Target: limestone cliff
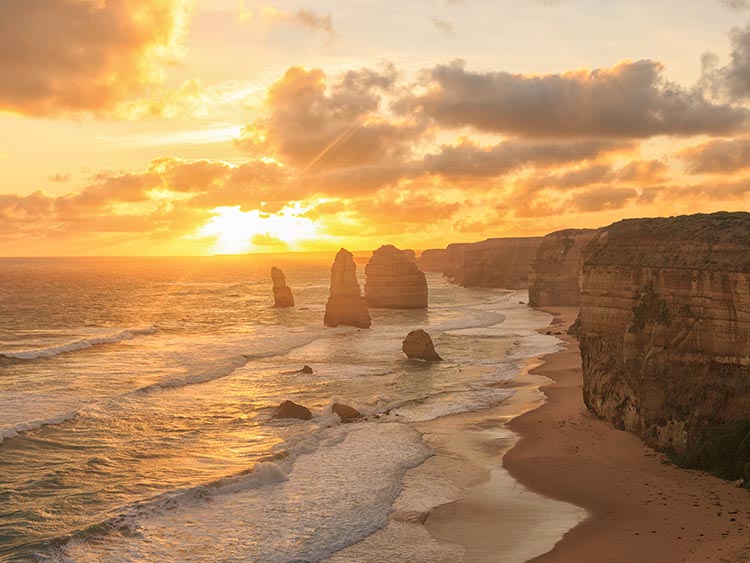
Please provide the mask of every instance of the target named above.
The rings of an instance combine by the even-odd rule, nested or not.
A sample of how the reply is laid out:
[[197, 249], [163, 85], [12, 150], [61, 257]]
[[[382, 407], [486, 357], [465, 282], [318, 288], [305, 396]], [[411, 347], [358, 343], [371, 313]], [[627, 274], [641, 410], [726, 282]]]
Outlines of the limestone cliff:
[[580, 343], [583, 362], [584, 400], [589, 409], [616, 426], [639, 434], [648, 444], [671, 454], [678, 463], [706, 469], [726, 478], [750, 477], [750, 213], [718, 213], [670, 218], [625, 220], [598, 232], [587, 247], [581, 277]]
[[294, 299], [290, 288], [286, 284], [286, 277], [282, 270], [276, 267], [272, 267], [271, 274], [273, 286], [274, 304], [275, 307], [282, 308], [294, 307]]
[[583, 263], [583, 255], [582, 251], [593, 237], [596, 231], [592, 229], [567, 229], [549, 234], [544, 237], [531, 264], [529, 276], [529, 305], [533, 307], [548, 306], [575, 306], [580, 305], [579, 276]]
[[420, 269], [424, 272], [437, 272], [444, 273], [447, 251], [446, 249], [427, 249], [422, 252], [417, 262]]
[[428, 291], [425, 274], [415, 265], [413, 258], [413, 252], [403, 251], [391, 245], [385, 245], [376, 250], [365, 268], [366, 279], [365, 288], [365, 298], [368, 306], [375, 308], [405, 309], [426, 308], [428, 301]]
[[527, 287], [530, 264], [542, 241], [542, 237], [528, 237], [524, 238], [495, 238], [476, 243], [464, 243], [452, 244], [447, 247], [444, 275], [454, 282], [466, 287], [486, 287], [516, 289], [523, 289]]
[[362, 296], [356, 273], [356, 267], [352, 253], [342, 248], [337, 254], [331, 270], [331, 277], [330, 294], [326, 306], [324, 321], [325, 326], [333, 327], [344, 325], [362, 328], [370, 328], [371, 321], [365, 300]]

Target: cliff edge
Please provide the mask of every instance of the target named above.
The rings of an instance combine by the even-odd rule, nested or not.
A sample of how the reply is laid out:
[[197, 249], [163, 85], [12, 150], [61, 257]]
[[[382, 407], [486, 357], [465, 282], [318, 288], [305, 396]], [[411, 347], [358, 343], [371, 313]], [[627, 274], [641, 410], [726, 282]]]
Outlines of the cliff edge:
[[578, 306], [580, 302], [579, 277], [583, 264], [583, 250], [591, 240], [597, 231], [593, 229], [568, 229], [551, 233], [544, 237], [530, 266], [529, 281], [529, 306], [533, 307], [552, 306]]
[[750, 213], [718, 213], [667, 218], [623, 220], [597, 232], [585, 250], [581, 281], [580, 345], [583, 363], [584, 401], [592, 412], [616, 426], [639, 434], [650, 446], [668, 452], [679, 464], [708, 470], [724, 478], [750, 480]]

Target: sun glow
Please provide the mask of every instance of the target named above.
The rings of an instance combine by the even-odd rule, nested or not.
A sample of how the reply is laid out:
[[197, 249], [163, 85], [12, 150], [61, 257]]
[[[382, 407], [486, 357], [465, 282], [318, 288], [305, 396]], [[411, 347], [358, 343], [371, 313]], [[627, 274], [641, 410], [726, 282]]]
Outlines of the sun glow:
[[314, 239], [319, 236], [319, 226], [309, 218], [302, 216], [309, 209], [297, 203], [291, 206], [287, 206], [275, 213], [267, 213], [261, 210], [242, 211], [240, 206], [226, 207], [218, 207], [213, 210], [214, 216], [197, 231], [197, 238], [216, 238], [213, 251], [224, 254], [237, 254], [252, 251], [274, 251], [297, 250], [300, 243]]

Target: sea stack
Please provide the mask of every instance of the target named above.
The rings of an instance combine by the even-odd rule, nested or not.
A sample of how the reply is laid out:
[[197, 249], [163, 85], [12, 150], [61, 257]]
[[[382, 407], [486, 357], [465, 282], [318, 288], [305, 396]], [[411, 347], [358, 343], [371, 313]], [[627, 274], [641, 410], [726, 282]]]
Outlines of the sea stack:
[[352, 253], [342, 248], [337, 254], [331, 270], [331, 280], [330, 293], [325, 312], [324, 324], [329, 327], [335, 327], [340, 325], [353, 326], [359, 328], [369, 328], [371, 324], [371, 318], [365, 300], [362, 296], [356, 273], [356, 266]]
[[276, 267], [272, 267], [271, 272], [272, 281], [273, 281], [274, 306], [278, 308], [285, 308], [294, 307], [294, 299], [290, 288], [286, 284], [286, 277], [282, 270]]
[[385, 245], [376, 250], [366, 267], [365, 299], [368, 306], [374, 308], [403, 309], [419, 309], [426, 308], [428, 303], [428, 291], [425, 274], [416, 266], [413, 256], [413, 252], [401, 250], [392, 245]]

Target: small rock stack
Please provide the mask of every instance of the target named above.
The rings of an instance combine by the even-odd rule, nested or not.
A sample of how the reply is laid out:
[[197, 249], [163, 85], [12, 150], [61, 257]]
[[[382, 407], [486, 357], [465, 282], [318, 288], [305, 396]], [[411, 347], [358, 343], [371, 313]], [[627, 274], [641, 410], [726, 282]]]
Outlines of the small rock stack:
[[294, 307], [294, 299], [290, 288], [286, 284], [286, 279], [283, 271], [276, 267], [272, 267], [271, 272], [272, 281], [273, 281], [274, 306], [280, 308]]

